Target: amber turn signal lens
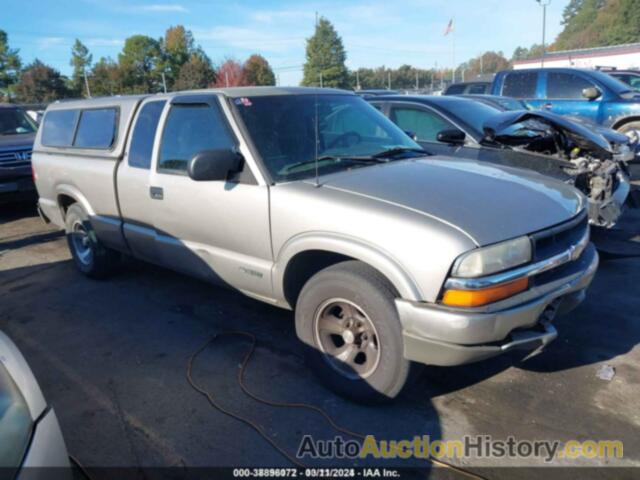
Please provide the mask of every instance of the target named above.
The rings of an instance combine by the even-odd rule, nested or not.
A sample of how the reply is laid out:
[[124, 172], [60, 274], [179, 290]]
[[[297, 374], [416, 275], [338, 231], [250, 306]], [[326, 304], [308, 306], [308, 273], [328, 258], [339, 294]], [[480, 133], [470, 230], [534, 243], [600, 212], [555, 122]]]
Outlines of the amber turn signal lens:
[[484, 305], [495, 302], [514, 295], [527, 289], [529, 281], [527, 277], [493, 287], [475, 290], [446, 290], [443, 297], [442, 303], [449, 306], [464, 307], [475, 307]]

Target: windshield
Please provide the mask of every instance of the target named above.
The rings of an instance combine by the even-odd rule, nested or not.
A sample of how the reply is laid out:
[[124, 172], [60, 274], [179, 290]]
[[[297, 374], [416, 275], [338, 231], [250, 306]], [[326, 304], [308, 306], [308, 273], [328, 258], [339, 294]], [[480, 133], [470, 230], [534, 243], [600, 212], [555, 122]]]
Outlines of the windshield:
[[483, 136], [483, 127], [486, 121], [502, 111], [495, 107], [468, 99], [457, 99], [454, 101], [450, 101], [440, 104], [442, 108], [474, 130], [477, 136]]
[[598, 81], [619, 95], [627, 94], [632, 92], [627, 84], [623, 82], [618, 79], [614, 78], [608, 74], [600, 71], [591, 71], [590, 74]]
[[529, 108], [525, 102], [520, 100], [508, 97], [496, 97], [492, 99], [506, 111], [525, 110], [529, 110]]
[[396, 148], [419, 149], [418, 145], [382, 114], [361, 98], [354, 95], [327, 94], [313, 95], [296, 95], [262, 96], [233, 99], [252, 140], [261, 156], [266, 167], [274, 180], [279, 182], [315, 176], [315, 158], [321, 159], [317, 165], [319, 174], [331, 173], [338, 170], [366, 165], [355, 161], [349, 161], [349, 157], [366, 157]]
[[37, 129], [35, 124], [23, 110], [16, 108], [0, 108], [0, 135], [11, 135], [20, 134], [35, 133]]

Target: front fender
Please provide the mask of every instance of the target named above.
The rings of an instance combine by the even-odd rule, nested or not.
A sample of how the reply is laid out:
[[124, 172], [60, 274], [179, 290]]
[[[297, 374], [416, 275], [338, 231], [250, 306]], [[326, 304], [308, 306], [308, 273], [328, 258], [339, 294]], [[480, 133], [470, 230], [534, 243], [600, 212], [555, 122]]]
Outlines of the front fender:
[[361, 261], [380, 271], [395, 288], [403, 299], [418, 301], [422, 300], [422, 293], [416, 281], [400, 263], [389, 253], [372, 244], [361, 239], [329, 232], [307, 232], [295, 236], [287, 241], [277, 254], [272, 273], [275, 297], [284, 300], [284, 277], [288, 264], [294, 256], [305, 251], [318, 250], [341, 254]]

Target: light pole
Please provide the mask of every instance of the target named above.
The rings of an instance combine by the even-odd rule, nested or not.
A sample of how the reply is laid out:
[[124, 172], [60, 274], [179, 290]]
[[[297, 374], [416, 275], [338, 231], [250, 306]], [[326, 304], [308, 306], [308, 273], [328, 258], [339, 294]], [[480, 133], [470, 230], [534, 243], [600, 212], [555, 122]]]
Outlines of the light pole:
[[545, 67], [544, 66], [544, 61], [546, 50], [545, 42], [546, 30], [546, 8], [551, 2], [551, 0], [536, 0], [539, 5], [542, 6], [543, 11], [542, 28], [542, 47], [541, 64], [541, 68]]

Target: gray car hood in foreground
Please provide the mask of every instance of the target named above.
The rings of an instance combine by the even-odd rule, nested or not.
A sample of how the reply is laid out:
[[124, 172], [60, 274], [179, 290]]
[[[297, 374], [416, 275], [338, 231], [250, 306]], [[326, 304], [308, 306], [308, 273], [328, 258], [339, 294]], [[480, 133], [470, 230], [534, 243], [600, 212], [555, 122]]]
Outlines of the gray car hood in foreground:
[[326, 176], [320, 181], [324, 188], [336, 189], [388, 203], [436, 218], [463, 231], [479, 245], [483, 246], [544, 229], [567, 220], [576, 215], [584, 206], [583, 196], [572, 187], [534, 172], [489, 164], [443, 157], [431, 157], [420, 159], [394, 162]]

